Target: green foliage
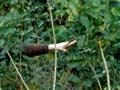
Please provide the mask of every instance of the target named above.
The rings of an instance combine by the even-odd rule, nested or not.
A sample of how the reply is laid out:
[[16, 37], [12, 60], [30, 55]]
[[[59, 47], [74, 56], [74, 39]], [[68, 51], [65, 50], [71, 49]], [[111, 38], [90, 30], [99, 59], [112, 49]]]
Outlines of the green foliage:
[[[52, 9], [56, 35], [57, 39], [57, 42], [61, 42], [73, 38], [77, 38], [77, 43], [75, 46], [71, 47], [69, 51], [65, 53], [61, 52], [58, 52], [58, 61], [56, 90], [99, 90], [99, 86], [97, 82], [96, 77], [94, 73], [89, 65], [89, 63], [94, 67], [97, 77], [100, 81], [102, 88], [103, 89], [107, 88], [106, 77], [104, 66], [100, 53], [100, 50], [98, 45], [98, 41], [101, 41], [105, 56], [108, 66], [110, 75], [111, 89], [114, 90], [119, 90], [120, 86], [120, 27], [120, 0], [51, 0]], [[13, 50], [15, 54], [19, 51], [13, 48], [22, 43], [24, 44], [35, 43], [47, 43], [45, 44], [53, 43], [53, 39], [50, 18], [47, 4], [47, 0], [0, 0], [0, 47], [6, 48]], [[24, 56], [20, 61], [20, 56], [16, 56], [13, 54], [12, 56], [22, 75], [28, 86], [32, 90], [52, 90], [53, 76], [54, 59], [54, 55], [52, 52], [47, 55], [43, 55], [38, 57], [30, 58]], [[0, 89], [7, 90], [24, 90], [24, 87], [14, 68], [11, 63], [7, 67], [6, 62], [8, 60], [3, 60], [0, 64]]]

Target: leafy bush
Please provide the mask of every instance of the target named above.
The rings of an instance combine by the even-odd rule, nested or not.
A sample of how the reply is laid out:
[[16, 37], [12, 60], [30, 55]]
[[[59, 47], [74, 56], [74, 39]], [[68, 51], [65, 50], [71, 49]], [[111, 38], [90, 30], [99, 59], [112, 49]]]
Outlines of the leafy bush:
[[[108, 68], [110, 77], [110, 85], [112, 90], [119, 90], [120, 86], [120, 55], [120, 19], [119, 21], [120, 15], [120, 0], [53, 0], [49, 2], [52, 6], [53, 19], [55, 28], [55, 32], [57, 40], [57, 42], [61, 42], [72, 38], [76, 38], [78, 42], [75, 46], [70, 48], [69, 52], [64, 53], [62, 52], [58, 52], [58, 58], [57, 77], [56, 90], [99, 90], [100, 88], [105, 89], [107, 88], [106, 69], [103, 67], [105, 66], [101, 54], [101, 48], [102, 48], [105, 59], [107, 63]], [[22, 43], [24, 44], [33, 43], [47, 43], [45, 44], [53, 43], [53, 39], [52, 32], [50, 17], [48, 9], [47, 0], [2, 0], [0, 6], [0, 47], [7, 48], [14, 51], [15, 54], [19, 51], [13, 48]], [[54, 68], [54, 56], [53, 51], [47, 55], [40, 55], [42, 56], [32, 58], [13, 55], [12, 56], [23, 78], [26, 82], [30, 90], [51, 90], [52, 88]], [[8, 60], [4, 60], [0, 62], [0, 89], [7, 90], [21, 90], [25, 89], [19, 77], [12, 64]], [[7, 67], [6, 63], [9, 64]]]

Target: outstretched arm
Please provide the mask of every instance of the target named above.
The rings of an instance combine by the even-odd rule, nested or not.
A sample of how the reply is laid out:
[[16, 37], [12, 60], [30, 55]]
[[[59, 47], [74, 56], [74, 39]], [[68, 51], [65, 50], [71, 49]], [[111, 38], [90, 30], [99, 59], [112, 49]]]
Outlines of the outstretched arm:
[[23, 45], [22, 48], [22, 54], [25, 55], [32, 57], [32, 56], [36, 56], [41, 54], [45, 54], [49, 52], [50, 51], [55, 50], [55, 47], [57, 51], [58, 50], [66, 52], [69, 46], [70, 46], [76, 43], [76, 40], [72, 40], [70, 41], [69, 41], [58, 43], [55, 45], [56, 44], [43, 45], [37, 44], [27, 45]]
[[[36, 44], [22, 45], [24, 46], [20, 47], [22, 50], [21, 52], [23, 56], [24, 55], [31, 57], [39, 55], [48, 53], [50, 51], [55, 50], [55, 47], [57, 51], [58, 50], [66, 52], [68, 49], [68, 47], [76, 43], [78, 41], [76, 40], [70, 40], [72, 41], [67, 41], [59, 43], [56, 44], [56, 48], [55, 45], [55, 44], [44, 45]], [[4, 59], [5, 58], [9, 58], [7, 54], [8, 53], [5, 53], [5, 57], [3, 58], [0, 58], [0, 61], [3, 61]], [[3, 50], [3, 48], [0, 48], [0, 55], [4, 55], [2, 54], [1, 53]], [[10, 52], [12, 54], [13, 54], [11, 50]]]

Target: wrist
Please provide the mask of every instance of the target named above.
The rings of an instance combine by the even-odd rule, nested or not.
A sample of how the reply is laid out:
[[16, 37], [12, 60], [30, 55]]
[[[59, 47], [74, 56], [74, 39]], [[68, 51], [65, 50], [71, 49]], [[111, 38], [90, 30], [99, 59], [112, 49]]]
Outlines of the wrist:
[[55, 48], [58, 49], [57, 46], [58, 46], [57, 43], [55, 47], [55, 44], [49, 44], [48, 47], [49, 50], [55, 50]]

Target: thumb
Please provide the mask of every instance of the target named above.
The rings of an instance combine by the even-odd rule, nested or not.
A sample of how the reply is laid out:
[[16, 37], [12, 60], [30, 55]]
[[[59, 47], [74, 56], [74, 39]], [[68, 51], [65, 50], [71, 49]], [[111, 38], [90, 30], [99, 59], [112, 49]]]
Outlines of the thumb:
[[67, 52], [67, 49], [63, 48], [64, 49], [58, 49], [64, 52]]

